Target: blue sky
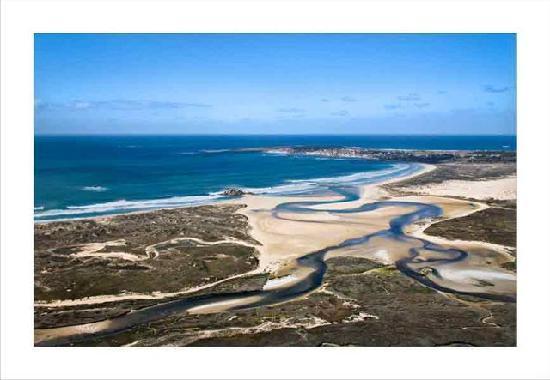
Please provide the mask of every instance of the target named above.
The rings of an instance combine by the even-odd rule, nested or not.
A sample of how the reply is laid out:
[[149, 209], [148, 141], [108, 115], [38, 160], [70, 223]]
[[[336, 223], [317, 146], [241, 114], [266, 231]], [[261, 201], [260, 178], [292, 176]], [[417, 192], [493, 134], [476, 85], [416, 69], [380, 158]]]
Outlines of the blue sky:
[[478, 135], [515, 134], [516, 64], [515, 34], [386, 34], [118, 34], [36, 34], [35, 39], [35, 130], [37, 134], [409, 134], [474, 134]]

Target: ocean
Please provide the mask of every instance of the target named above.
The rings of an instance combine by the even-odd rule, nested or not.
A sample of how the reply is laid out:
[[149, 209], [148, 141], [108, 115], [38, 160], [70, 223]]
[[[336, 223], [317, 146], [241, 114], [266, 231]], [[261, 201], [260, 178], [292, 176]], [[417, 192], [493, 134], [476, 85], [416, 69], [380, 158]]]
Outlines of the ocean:
[[322, 157], [278, 155], [255, 151], [242, 151], [243, 148], [264, 148], [286, 146], [320, 146], [411, 149], [480, 150], [516, 150], [515, 136], [35, 136], [35, 154], [34, 213], [36, 221], [80, 218], [170, 207], [197, 205], [225, 199], [221, 194], [224, 188], [236, 187], [260, 194], [300, 194], [319, 190], [328, 184], [356, 184], [380, 181], [385, 178], [406, 175], [419, 169], [419, 165], [408, 163], [372, 161], [359, 159], [334, 159]]

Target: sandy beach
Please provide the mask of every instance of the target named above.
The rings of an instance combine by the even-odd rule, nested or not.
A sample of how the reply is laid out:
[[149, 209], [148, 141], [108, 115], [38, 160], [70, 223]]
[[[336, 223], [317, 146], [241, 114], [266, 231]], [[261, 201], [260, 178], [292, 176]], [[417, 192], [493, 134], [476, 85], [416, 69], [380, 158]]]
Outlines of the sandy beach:
[[[282, 203], [304, 201], [304, 197], [284, 197], [248, 195], [242, 198], [247, 207], [238, 211], [247, 216], [251, 229], [250, 234], [261, 243], [259, 268], [269, 272], [274, 276], [286, 275], [293, 269], [295, 259], [308, 253], [336, 245], [346, 240], [374, 233], [388, 228], [390, 220], [410, 210], [406, 207], [389, 207], [373, 211], [344, 214], [334, 214], [328, 211], [305, 214], [282, 213], [276, 217], [272, 214], [273, 208]], [[335, 210], [351, 209], [366, 203], [380, 201], [416, 202], [436, 205], [444, 211], [440, 218], [449, 220], [466, 216], [489, 207], [481, 201], [488, 198], [497, 199], [515, 199], [516, 176], [484, 181], [452, 180], [419, 188], [403, 187], [403, 191], [420, 195], [393, 196], [382, 186], [428, 173], [436, 168], [432, 165], [424, 165], [422, 170], [405, 178], [396, 178], [380, 183], [361, 186], [361, 199], [349, 202], [338, 202], [339, 196], [307, 197], [307, 201], [325, 202], [310, 209]], [[509, 253], [509, 247], [484, 242], [464, 240], [451, 240], [440, 237], [428, 236], [423, 232], [436, 220], [429, 220], [407, 227], [406, 232], [411, 236], [430, 241], [448, 248], [457, 248], [471, 252], [467, 259], [439, 271], [439, 278], [435, 279], [439, 284], [461, 291], [479, 292], [478, 281], [491, 281], [491, 292], [515, 294], [515, 274], [502, 269], [498, 265], [514, 259]], [[411, 243], [375, 238], [366, 246], [361, 245], [343, 249], [336, 249], [328, 252], [328, 257], [347, 256], [366, 257], [384, 264], [392, 264], [408, 256]], [[466, 197], [480, 201], [461, 200], [454, 197]], [[421, 255], [419, 261], [425, 260]]]
[[[63, 248], [70, 258], [86, 263], [94, 262], [109, 266], [140, 266], [148, 271], [129, 280], [119, 278], [116, 272], [108, 272], [113, 286], [122, 280], [123, 292], [84, 291], [85, 280], [75, 294], [69, 287], [63, 298], [52, 298], [51, 292], [44, 287], [48, 300], [35, 299], [35, 307], [52, 315], [52, 323], [67, 314], [76, 321], [89, 322], [35, 330], [35, 344], [63, 344], [79, 337], [133, 328], [135, 321], [155, 321], [166, 312], [200, 316], [220, 315], [253, 305], [276, 305], [290, 300], [311, 303], [310, 299], [331, 293], [323, 277], [323, 263], [343, 262], [347, 272], [361, 269], [347, 262], [369, 262], [363, 275], [376, 276], [380, 272], [383, 292], [397, 279], [392, 273], [406, 273], [417, 287], [429, 287], [452, 299], [461, 294], [479, 295], [484, 298], [509, 301], [515, 298], [516, 274], [507, 267], [515, 261], [515, 247], [468, 237], [467, 233], [452, 238], [429, 234], [432, 226], [478, 215], [483, 211], [499, 209], [489, 203], [496, 199], [515, 199], [515, 177], [476, 181], [453, 179], [417, 187], [408, 183], [437, 172], [436, 165], [422, 165], [416, 173], [357, 187], [357, 197], [327, 190], [319, 195], [280, 196], [250, 194], [199, 208], [177, 208], [90, 219], [97, 229], [118, 228], [117, 237]], [[306, 327], [308, 331], [331, 323], [317, 316], [314, 323], [310, 319], [274, 324], [263, 319], [260, 324], [274, 329]], [[236, 336], [237, 332], [254, 334], [269, 330], [252, 328], [196, 333], [186, 344], [197, 339], [214, 339], [218, 336]], [[358, 314], [354, 311], [340, 321], [345, 324], [366, 321], [360, 315], [381, 316], [363, 308]], [[168, 260], [182, 260], [187, 286], [181, 286], [181, 274], [173, 278], [172, 264]], [[210, 302], [192, 301], [195, 294], [217, 294], [218, 289], [229, 289], [229, 293], [213, 297]], [[188, 218], [189, 231], [166, 235], [166, 231], [182, 224], [179, 213]], [[181, 254], [191, 248], [197, 253], [208, 252], [202, 261], [190, 261]], [[159, 270], [172, 278], [172, 282], [158, 281], [158, 276], [149, 277]], [[142, 239], [130, 231], [141, 233], [146, 226], [156, 226]], [[99, 316], [105, 313], [122, 313], [120, 317], [105, 320]], [[55, 224], [36, 224], [45, 233]], [[99, 275], [104, 283], [105, 275], [100, 272], [90, 274], [94, 283]], [[403, 231], [394, 230], [396, 221], [402, 219]], [[207, 271], [197, 277], [193, 272], [202, 267]], [[55, 276], [47, 284], [56, 284], [63, 279]], [[227, 256], [229, 247], [239, 256]], [[96, 311], [97, 317], [79, 317]], [[48, 270], [42, 270], [38, 276], [49, 276]], [[229, 216], [234, 227], [226, 229]], [[205, 217], [212, 227], [203, 228]], [[143, 307], [134, 312], [134, 303]], [[66, 222], [86, 225], [86, 221]], [[48, 234], [43, 242], [51, 245]], [[409, 221], [405, 218], [421, 213]], [[238, 259], [239, 267], [231, 268]], [[477, 307], [486, 316], [486, 309]], [[316, 252], [324, 255], [315, 258]], [[64, 289], [55, 290], [61, 295]]]
[[515, 200], [517, 195], [517, 176], [509, 176], [504, 178], [481, 181], [450, 180], [443, 183], [426, 186], [405, 187], [401, 190], [419, 194], [426, 195], [451, 196], [477, 199], [482, 200], [492, 199], [501, 200]]
[[[238, 212], [247, 216], [251, 229], [250, 234], [262, 244], [256, 248], [260, 251], [260, 269], [275, 272], [292, 260], [311, 252], [337, 244], [347, 239], [365, 235], [386, 228], [392, 218], [404, 212], [404, 208], [399, 207], [387, 208], [369, 212], [340, 215], [325, 213], [315, 213], [315, 215], [283, 213], [284, 220], [273, 217], [271, 210], [281, 203], [304, 201], [304, 197], [292, 197], [247, 195], [241, 199], [248, 206]], [[422, 169], [417, 172], [405, 177], [393, 178], [380, 183], [361, 186], [359, 199], [355, 201], [342, 203], [329, 203], [339, 201], [341, 196], [307, 197], [307, 201], [327, 203], [312, 207], [335, 210], [353, 208], [368, 202], [372, 202], [386, 196], [387, 192], [380, 185], [392, 183], [435, 170], [434, 165], [423, 165]], [[322, 224], [311, 222], [323, 222]]]

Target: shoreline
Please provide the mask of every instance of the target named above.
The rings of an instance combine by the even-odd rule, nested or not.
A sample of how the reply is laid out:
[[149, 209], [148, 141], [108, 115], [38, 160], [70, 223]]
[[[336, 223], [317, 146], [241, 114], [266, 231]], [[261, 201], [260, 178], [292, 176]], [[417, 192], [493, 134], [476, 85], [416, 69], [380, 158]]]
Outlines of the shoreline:
[[[238, 197], [226, 197], [226, 199], [215, 199], [201, 203], [190, 205], [186, 205], [170, 207], [163, 207], [123, 212], [92, 216], [88, 216], [69, 218], [71, 217], [49, 220], [34, 219], [34, 224], [46, 224], [58, 222], [69, 222], [75, 220], [92, 220], [98, 222], [105, 221], [117, 216], [123, 215], [144, 214], [164, 210], [188, 208], [207, 206], [212, 206], [229, 203], [239, 203], [238, 201], [244, 197], [242, 196]], [[392, 183], [401, 180], [408, 179], [435, 169], [437, 166], [421, 163], [413, 163], [421, 166], [421, 169], [405, 176], [398, 176], [385, 179], [380, 182], [375, 182], [367, 185], [379, 185]], [[305, 193], [294, 195], [272, 195], [267, 193], [265, 194], [250, 194], [256, 196], [282, 197], [309, 196], [309, 194]], [[319, 178], [313, 178], [311, 179], [305, 179], [302, 181], [312, 181]], [[352, 176], [363, 172], [351, 173]], [[284, 184], [273, 186], [273, 188], [284, 185]], [[164, 198], [156, 198], [152, 200], [159, 200]], [[395, 164], [409, 164], [404, 162]], [[347, 177], [351, 175], [345, 175], [343, 177]], [[428, 170], [425, 168], [431, 168]]]
[[[273, 203], [298, 199], [303, 200], [304, 196], [245, 195], [236, 199], [229, 199], [215, 202], [207, 205], [178, 207], [152, 210], [138, 211], [116, 215], [100, 216], [92, 218], [72, 219], [64, 220], [64, 222], [70, 222], [74, 220], [92, 220], [96, 222], [107, 222], [117, 216], [124, 215], [141, 215], [165, 210], [182, 209], [189, 209], [194, 207], [242, 204], [247, 206], [237, 211], [238, 214], [245, 215], [248, 219], [250, 235], [261, 244], [254, 246], [260, 253], [259, 257], [260, 263], [258, 267], [248, 272], [229, 277], [218, 281], [200, 286], [196, 286], [174, 292], [132, 293], [101, 295], [86, 297], [78, 299], [59, 299], [48, 301], [35, 301], [35, 307], [49, 307], [53, 308], [88, 305], [96, 305], [129, 300], [161, 300], [189, 294], [210, 288], [228, 281], [260, 273], [278, 271], [274, 267], [267, 265], [261, 265], [266, 261], [265, 253], [262, 258], [262, 249], [264, 245], [254, 234], [254, 228], [250, 217], [246, 212], [254, 202], [254, 199], [265, 199]], [[372, 190], [376, 191], [380, 186], [412, 178], [435, 170], [437, 166], [426, 164], [421, 164], [421, 169], [407, 175], [391, 178], [375, 183], [360, 185], [360, 199], [354, 202], [347, 202], [348, 207], [356, 202], [363, 202], [373, 195]], [[339, 196], [307, 196], [308, 199], [317, 199], [321, 201], [338, 200]], [[54, 223], [59, 221], [49, 221], [38, 224], [45, 224]], [[275, 279], [281, 278], [285, 276], [276, 276]]]
[[[420, 164], [420, 169], [413, 173], [403, 176], [391, 178], [375, 183], [359, 185], [360, 195], [357, 201], [338, 203], [342, 196], [334, 195], [298, 197], [294, 196], [246, 195], [241, 200], [247, 207], [236, 212], [247, 216], [250, 227], [250, 233], [253, 238], [262, 243], [257, 248], [260, 253], [260, 269], [276, 273], [285, 267], [285, 262], [338, 243], [347, 239], [365, 235], [365, 229], [370, 230], [381, 228], [388, 223], [393, 214], [385, 212], [378, 212], [385, 221], [372, 222], [373, 211], [364, 216], [356, 217], [333, 219], [327, 216], [315, 215], [316, 220], [322, 219], [325, 223], [322, 230], [311, 224], [308, 220], [298, 221], [286, 220], [279, 223], [274, 223], [270, 210], [279, 204], [286, 202], [304, 201], [325, 202], [324, 208], [335, 210], [354, 207], [359, 204], [374, 200], [382, 185], [393, 183], [412, 178], [435, 170], [437, 166], [426, 164]], [[260, 216], [258, 210], [265, 215]], [[296, 231], [301, 231], [297, 236]]]
[[[90, 220], [101, 223], [108, 223], [114, 218], [126, 215], [143, 215], [151, 213], [161, 213], [166, 210], [183, 209], [192, 209], [196, 207], [230, 205], [246, 205], [235, 213], [244, 215], [248, 220], [250, 236], [260, 243], [254, 246], [259, 252], [259, 265], [254, 270], [212, 283], [180, 290], [175, 292], [139, 293], [132, 293], [86, 297], [78, 300], [68, 300], [69, 304], [94, 304], [121, 300], [146, 299], [162, 299], [194, 292], [223, 282], [229, 279], [265, 272], [269, 272], [277, 278], [284, 275], [285, 266], [284, 261], [291, 260], [327, 246], [333, 245], [348, 238], [364, 235], [366, 230], [380, 228], [388, 223], [395, 213], [381, 212], [370, 212], [365, 215], [352, 216], [344, 220], [323, 216], [319, 218], [324, 224], [325, 229], [321, 235], [315, 235], [316, 226], [309, 231], [314, 238], [314, 242], [299, 244], [300, 249], [293, 249], [292, 244], [286, 243], [285, 248], [278, 247], [278, 252], [286, 248], [294, 253], [287, 255], [273, 254], [269, 252], [273, 239], [265, 233], [266, 226], [257, 218], [257, 209], [270, 210], [278, 204], [285, 202], [309, 200], [307, 201], [326, 202], [323, 208], [327, 210], [340, 210], [383, 199], [388, 200], [401, 199], [407, 201], [433, 202], [443, 208], [446, 221], [469, 215], [489, 207], [481, 201], [475, 202], [476, 207], [464, 210], [455, 210], [456, 204], [465, 203], [465, 200], [456, 200], [449, 196], [418, 194], [402, 196], [391, 195], [383, 186], [410, 180], [438, 169], [436, 165], [419, 163], [420, 169], [407, 175], [388, 178], [376, 183], [357, 185], [360, 192], [359, 199], [350, 202], [338, 203], [342, 196], [334, 195], [246, 195], [233, 199], [226, 199], [196, 206], [184, 206], [147, 210], [140, 210], [132, 212], [84, 218], [47, 221], [36, 223], [42, 225], [51, 223]], [[431, 220], [420, 225], [414, 224], [407, 229], [407, 233], [415, 237], [447, 245], [452, 244], [464, 246], [473, 244], [495, 250], [507, 255], [510, 247], [502, 245], [470, 240], [452, 240], [425, 234], [424, 231], [440, 220]], [[285, 221], [284, 224], [291, 224], [290, 228], [282, 227], [283, 232], [293, 231], [290, 235], [303, 226], [307, 231], [310, 220], [306, 218], [301, 221]], [[45, 304], [38, 301], [35, 306], [44, 306], [65, 305], [65, 300], [52, 300]], [[326, 233], [327, 224], [333, 223], [332, 233]], [[276, 274], [283, 269], [283, 274]], [[306, 223], [301, 226], [295, 223]], [[325, 235], [330, 235], [328, 241]], [[105, 258], [110, 257], [106, 253]], [[280, 241], [275, 243], [280, 245]]]
[[[309, 210], [319, 209], [324, 211], [313, 214], [312, 219], [307, 214], [285, 213], [282, 220], [273, 216], [271, 212], [277, 205], [287, 202], [299, 202], [304, 200], [290, 197], [277, 197], [247, 196], [242, 199], [247, 207], [238, 211], [248, 217], [251, 236], [262, 243], [258, 248], [261, 269], [271, 272], [276, 276], [283, 276], [291, 273], [295, 266], [294, 260], [309, 253], [336, 246], [349, 239], [355, 239], [388, 227], [391, 218], [404, 213], [406, 209], [391, 207], [384, 210], [370, 211], [364, 214], [360, 212], [349, 214], [331, 214], [331, 211], [337, 211], [359, 207], [364, 204], [380, 201], [393, 201], [413, 204], [416, 202], [434, 205], [442, 209], [441, 218], [429, 219], [421, 225], [413, 224], [406, 229], [407, 236], [427, 241], [447, 247], [456, 247], [474, 251], [470, 256], [476, 268], [484, 253], [477, 251], [486, 250], [495, 252], [499, 257], [495, 258], [495, 263], [511, 261], [510, 247], [474, 240], [452, 240], [425, 234], [424, 230], [441, 220], [450, 221], [490, 208], [482, 199], [478, 201], [459, 199], [447, 196], [425, 194], [421, 195], [392, 195], [383, 186], [406, 181], [434, 171], [438, 167], [431, 165], [425, 165], [417, 172], [401, 178], [393, 178], [374, 184], [360, 185], [360, 199], [347, 202], [339, 202], [340, 196], [308, 197], [307, 201], [319, 202], [318, 206], [314, 204]], [[368, 258], [386, 265], [394, 264], [409, 255], [408, 250], [393, 242], [386, 241], [370, 254], [366, 254]], [[503, 271], [499, 268], [490, 265], [475, 270], [478, 275], [493, 276]], [[495, 292], [502, 287], [502, 291], [513, 292], [507, 279], [501, 281], [497, 279], [493, 284]], [[343, 253], [329, 252], [329, 257], [354, 255], [352, 250], [344, 249]], [[453, 284], [469, 291], [477, 292], [475, 285]], [[494, 182], [479, 181], [480, 188], [493, 187]], [[467, 269], [468, 265], [457, 265], [453, 275]], [[386, 251], [387, 246], [391, 248], [392, 254], [380, 256], [378, 252]], [[479, 194], [473, 192], [469, 194], [474, 198]], [[436, 281], [446, 284], [446, 280], [440, 279]], [[365, 257], [364, 252], [358, 255]]]
[[[323, 159], [352, 159], [367, 160], [397, 164], [422, 164], [477, 163], [485, 164], [496, 163], [508, 163], [515, 162], [516, 153], [514, 150], [428, 149], [361, 148], [357, 147], [316, 147], [297, 146], [293, 147], [280, 147], [254, 148], [253, 151], [266, 152], [276, 152], [273, 154], [280, 154], [300, 156], [317, 156]], [[120, 201], [114, 200], [80, 206], [68, 206], [58, 209], [43, 210], [43, 206], [34, 207], [34, 223], [49, 223], [59, 221], [91, 219], [97, 219], [112, 216], [148, 212], [165, 209], [202, 206], [227, 201], [220, 193], [224, 190], [202, 195], [176, 196], [134, 200], [130, 201]], [[289, 182], [315, 182], [326, 178], [308, 178]], [[156, 202], [179, 203], [188, 203], [182, 205], [154, 206]], [[351, 175], [334, 176], [334, 180], [343, 179]], [[288, 185], [284, 182], [269, 188], [284, 187]], [[194, 197], [203, 198], [213, 197], [211, 199], [181, 199]], [[92, 206], [107, 209], [94, 211]], [[128, 205], [112, 205], [119, 202], [128, 203]], [[149, 204], [142, 209], [140, 203]], [[108, 212], [105, 214], [93, 215], [93, 213]], [[252, 149], [244, 147], [246, 152]], [[92, 214], [87, 216], [78, 216], [84, 214]], [[360, 174], [364, 172], [357, 172], [352, 175]], [[123, 210], [118, 213], [117, 208]], [[123, 206], [128, 206], [125, 211]], [[114, 209], [112, 214], [109, 209]], [[51, 215], [54, 219], [48, 219]]]
[[[491, 207], [487, 203], [436, 195], [396, 194], [388, 186], [400, 188], [399, 184], [434, 174], [439, 166], [420, 164], [419, 170], [409, 174], [385, 179], [378, 182], [358, 185], [358, 199], [336, 186], [321, 194], [279, 196], [275, 195], [248, 195], [201, 206], [188, 206], [126, 213], [152, 216], [119, 219], [116, 223], [134, 223], [135, 232], [144, 232], [160, 220], [179, 213], [174, 210], [182, 210], [201, 224], [204, 216], [226, 208], [232, 208], [235, 216], [240, 215], [247, 238], [237, 237], [226, 238], [223, 232], [215, 238], [192, 237], [179, 227], [181, 237], [160, 239], [150, 247], [159, 247], [163, 252], [138, 260], [155, 267], [156, 257], [177, 261], [177, 256], [170, 256], [168, 244], [179, 244], [184, 240], [199, 248], [222, 244], [238, 245], [244, 241], [244, 248], [254, 249], [257, 263], [243, 272], [213, 281], [207, 276], [206, 283], [166, 291], [167, 284], [141, 293], [138, 288], [126, 287], [126, 277], [122, 279], [123, 292], [88, 293], [89, 296], [72, 298], [68, 293], [60, 298], [35, 298], [35, 318], [45, 327], [35, 328], [35, 343], [41, 344], [57, 336], [63, 342], [63, 336], [79, 335], [81, 326], [100, 333], [122, 321], [132, 321], [133, 310], [144, 316], [151, 310], [162, 310], [175, 302], [186, 302], [187, 296], [215, 294], [221, 289], [243, 289], [233, 298], [214, 298], [212, 302], [193, 305], [185, 312], [190, 315], [214, 315], [264, 300], [267, 294], [297, 287], [311, 275], [313, 268], [304, 263], [303, 259], [314, 255], [320, 266], [332, 268], [335, 262], [353, 262], [348, 260], [365, 260], [370, 263], [363, 275], [387, 275], [396, 271], [420, 288], [427, 287], [446, 298], [453, 299], [465, 294], [485, 298], [484, 305], [494, 302], [515, 302], [515, 273], [503, 268], [502, 264], [514, 259], [507, 247], [469, 240], [452, 240], [424, 234], [424, 230], [440, 221], [451, 221]], [[104, 243], [73, 243], [66, 248], [74, 258], [115, 264], [121, 261], [117, 240]], [[398, 240], [386, 235], [376, 235], [380, 231], [389, 231], [391, 222], [422, 209], [430, 210], [433, 205], [441, 209], [441, 217], [420, 217], [424, 223], [403, 220], [405, 229]], [[307, 302], [333, 293], [326, 293], [327, 280], [321, 268], [319, 283], [305, 293], [265, 304], [270, 308], [283, 303]], [[95, 323], [92, 315], [79, 317], [78, 310], [84, 308], [102, 313], [130, 309], [128, 317], [98, 319]], [[107, 228], [116, 215], [92, 218]], [[66, 314], [76, 322], [64, 325], [51, 324]], [[452, 258], [457, 248], [467, 249], [468, 253], [456, 262]], [[254, 274], [264, 277], [251, 288], [246, 284]], [[419, 246], [421, 241], [440, 245], [434, 250], [424, 243], [424, 249]], [[307, 205], [303, 211], [283, 204]], [[225, 249], [214, 254], [221, 258], [230, 252]], [[366, 245], [359, 240], [367, 236], [374, 236]], [[61, 229], [72, 231], [70, 222]], [[182, 273], [177, 273], [178, 283], [184, 278]], [[404, 260], [408, 260], [404, 267], [397, 265]], [[362, 208], [370, 204], [383, 207]], [[245, 289], [255, 290], [254, 297]], [[183, 225], [177, 218], [171, 221]], [[202, 232], [214, 231], [207, 227]], [[424, 271], [428, 262], [430, 271]], [[36, 316], [37, 311], [46, 317]], [[438, 262], [429, 260], [439, 257]]]

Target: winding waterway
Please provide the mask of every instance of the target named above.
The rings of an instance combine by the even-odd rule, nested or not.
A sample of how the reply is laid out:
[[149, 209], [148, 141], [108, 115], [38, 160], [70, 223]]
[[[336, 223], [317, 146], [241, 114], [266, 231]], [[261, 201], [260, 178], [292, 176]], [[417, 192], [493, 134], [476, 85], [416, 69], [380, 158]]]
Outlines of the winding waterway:
[[[36, 345], [62, 345], [104, 335], [112, 334], [173, 315], [185, 313], [210, 313], [222, 311], [237, 310], [276, 304], [290, 300], [321, 287], [326, 270], [325, 256], [329, 251], [367, 244], [372, 238], [377, 237], [409, 244], [408, 256], [395, 261], [396, 268], [404, 274], [428, 287], [444, 292], [471, 295], [487, 299], [509, 302], [514, 302], [516, 297], [500, 294], [478, 293], [464, 292], [442, 286], [416, 270], [410, 265], [420, 254], [421, 249], [435, 255], [422, 259], [426, 263], [449, 264], [464, 260], [469, 254], [465, 251], [453, 248], [446, 248], [423, 239], [409, 236], [403, 232], [404, 228], [419, 220], [435, 218], [441, 216], [443, 212], [439, 206], [419, 202], [385, 201], [366, 203], [354, 208], [338, 209], [318, 208], [336, 201], [298, 201], [281, 203], [272, 210], [273, 218], [284, 219], [280, 213], [305, 214], [319, 213], [346, 214], [372, 211], [388, 207], [402, 207], [413, 210], [391, 219], [387, 229], [359, 237], [346, 240], [340, 243], [308, 254], [296, 259], [295, 266], [296, 280], [256, 291], [222, 294], [213, 294], [173, 300], [137, 310], [113, 319], [82, 325], [48, 329], [35, 329]], [[324, 188], [342, 197], [336, 203], [356, 201], [360, 199], [357, 187], [349, 186], [328, 186]], [[312, 221], [319, 223], [323, 221]]]

